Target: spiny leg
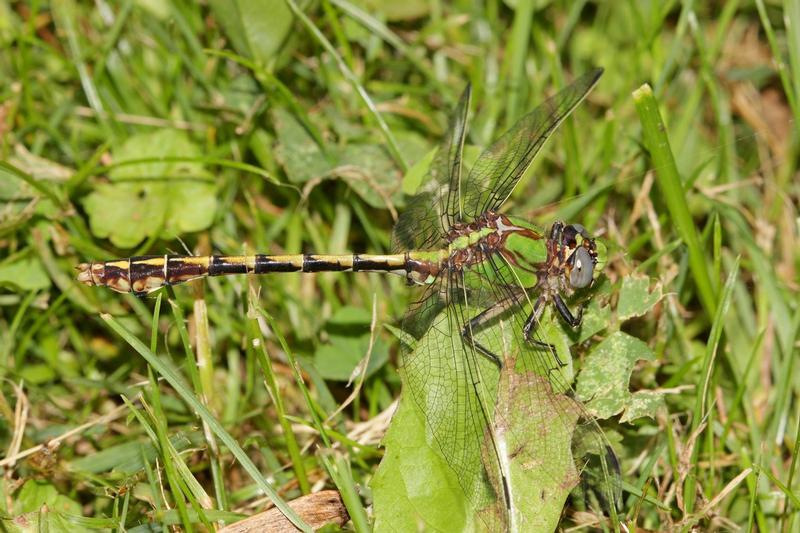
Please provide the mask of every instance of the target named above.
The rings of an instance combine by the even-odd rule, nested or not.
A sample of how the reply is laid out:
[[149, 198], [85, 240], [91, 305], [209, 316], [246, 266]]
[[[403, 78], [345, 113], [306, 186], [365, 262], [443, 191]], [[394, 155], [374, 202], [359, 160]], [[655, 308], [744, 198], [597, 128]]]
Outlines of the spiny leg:
[[544, 347], [547, 347], [551, 345], [542, 342], [535, 339], [531, 339], [531, 336], [538, 325], [540, 319], [544, 311], [545, 297], [544, 295], [540, 295], [535, 302], [531, 313], [527, 319], [523, 327], [523, 332], [525, 340]]
[[577, 328], [582, 323], [583, 306], [579, 306], [577, 316], [573, 316], [573, 315], [559, 294], [555, 294], [553, 298], [557, 310], [566, 323], [573, 328]]
[[509, 297], [496, 303], [478, 314], [467, 322], [461, 330], [461, 335], [464, 342], [470, 344], [482, 355], [486, 357], [500, 369], [502, 368], [502, 362], [499, 356], [495, 354], [475, 340], [474, 335], [476, 331], [516, 303], [516, 298]]
[[534, 332], [538, 326], [539, 322], [544, 310], [544, 305], [546, 302], [546, 296], [543, 294], [538, 297], [533, 306], [532, 312], [527, 319], [523, 327], [523, 335], [526, 341], [530, 342], [540, 349], [550, 351], [554, 356], [559, 366], [563, 367], [566, 365], [561, 360], [554, 345], [541, 341], [533, 337]]

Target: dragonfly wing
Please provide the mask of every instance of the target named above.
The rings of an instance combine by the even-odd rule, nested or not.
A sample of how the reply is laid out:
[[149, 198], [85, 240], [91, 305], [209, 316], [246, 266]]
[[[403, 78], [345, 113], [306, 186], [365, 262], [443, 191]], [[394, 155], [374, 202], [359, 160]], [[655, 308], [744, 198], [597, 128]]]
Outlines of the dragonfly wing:
[[462, 156], [467, 123], [467, 118], [471, 97], [471, 86], [467, 85], [451, 118], [448, 130], [432, 161], [428, 175], [401, 215], [395, 227], [393, 235], [393, 249], [398, 250], [415, 249], [419, 250], [432, 249], [440, 246], [443, 238], [453, 223], [460, 219], [459, 189], [461, 182]]
[[[490, 530], [505, 529], [513, 518], [523, 530], [554, 530], [567, 496], [581, 479], [587, 479], [607, 501], [612, 501], [620, 484], [614, 456], [596, 420], [575, 400], [570, 378], [559, 365], [554, 354], [529, 343], [521, 333], [532, 305], [525, 290], [516, 284], [514, 273], [500, 256], [492, 256], [470, 269], [471, 280], [467, 289], [463, 271], [444, 272], [436, 285], [427, 289], [426, 296], [408, 313], [402, 328], [418, 340], [404, 347], [401, 366], [405, 388], [424, 415], [434, 445], [455, 473], [476, 517]], [[502, 310], [472, 330], [472, 342], [461, 336], [464, 326], [486, 309]], [[486, 349], [503, 361], [502, 370], [481, 352]], [[561, 359], [569, 362], [566, 344]], [[537, 506], [530, 506], [531, 494], [535, 494]], [[536, 334], [540, 335], [544, 326], [540, 325]]]
[[[533, 329], [533, 338], [538, 344], [525, 339], [523, 329], [532, 308], [534, 295], [518, 288], [513, 270], [498, 253], [476, 266], [486, 278], [501, 281], [485, 285], [483, 302], [514, 300], [508, 311], [476, 336], [476, 342], [501, 347], [504, 364], [497, 390], [497, 397], [492, 419], [494, 437], [505, 445], [498, 447], [509, 451], [498, 460], [506, 464], [511, 490], [511, 507], [525, 513], [525, 494], [536, 489], [541, 498], [543, 507], [559, 513], [567, 494], [580, 482], [595, 495], [601, 511], [610, 514], [620, 498], [621, 481], [617, 459], [598, 422], [576, 398], [572, 385], [572, 366], [561, 367], [555, 354], [548, 345], [564, 351], [559, 355], [562, 362], [571, 362], [568, 341], [555, 322], [546, 319]], [[542, 513], [521, 518], [530, 521], [544, 518]], [[545, 524], [536, 523], [537, 528]]]
[[[405, 390], [411, 396], [423, 415], [431, 444], [454, 472], [473, 512], [472, 519], [486, 522], [487, 518], [481, 518], [479, 511], [492, 508], [497, 499], [492, 489], [484, 462], [484, 455], [488, 445], [486, 429], [490, 426], [486, 406], [478, 391], [488, 388], [490, 397], [494, 395], [492, 381], [497, 382], [497, 368], [485, 358], [476, 356], [464, 342], [460, 334], [464, 324], [472, 312], [465, 304], [460, 272], [447, 272], [442, 274], [436, 288], [430, 288], [420, 303], [414, 306], [404, 320], [403, 330], [418, 339], [414, 346], [403, 346], [401, 371]], [[487, 523], [487, 530], [497, 530], [493, 520], [491, 525]]]
[[486, 211], [495, 211], [504, 203], [545, 142], [560, 124], [585, 97], [596, 84], [604, 70], [599, 68], [586, 73], [561, 91], [548, 99], [521, 119], [509, 130], [483, 152], [473, 167], [464, 187], [463, 212], [467, 219], [475, 218]]

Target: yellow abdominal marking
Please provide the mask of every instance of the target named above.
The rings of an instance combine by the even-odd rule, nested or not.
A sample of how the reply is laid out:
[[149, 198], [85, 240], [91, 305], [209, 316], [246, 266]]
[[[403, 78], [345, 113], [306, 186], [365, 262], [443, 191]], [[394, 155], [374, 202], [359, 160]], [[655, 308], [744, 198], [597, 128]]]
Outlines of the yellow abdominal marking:
[[296, 268], [301, 269], [303, 264], [303, 255], [280, 255], [278, 256], [270, 256], [270, 259], [276, 262], [284, 262], [290, 264]]
[[136, 263], [139, 264], [150, 265], [155, 266], [159, 266], [163, 265], [165, 260], [164, 256], [160, 256], [152, 258], [143, 260], [137, 260]]
[[210, 256], [199, 256], [197, 257], [189, 256], [187, 257], [181, 257], [181, 261], [186, 264], [199, 265], [203, 266], [208, 267], [210, 259]]

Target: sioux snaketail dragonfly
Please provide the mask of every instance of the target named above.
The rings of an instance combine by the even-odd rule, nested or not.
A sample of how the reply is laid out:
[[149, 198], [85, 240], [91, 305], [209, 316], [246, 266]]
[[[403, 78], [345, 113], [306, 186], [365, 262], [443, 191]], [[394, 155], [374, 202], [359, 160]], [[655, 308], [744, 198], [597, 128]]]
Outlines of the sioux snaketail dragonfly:
[[[600, 246], [582, 225], [555, 222], [547, 233], [522, 219], [499, 211], [549, 136], [597, 84], [603, 69], [595, 69], [580, 77], [525, 116], [481, 154], [468, 175], [462, 177], [462, 158], [471, 94], [469, 85], [461, 97], [444, 138], [430, 165], [429, 175], [400, 217], [392, 235], [395, 253], [383, 255], [284, 255], [208, 256], [160, 255], [80, 264], [77, 280], [88, 285], [104, 286], [119, 292], [140, 294], [206, 276], [300, 272], [389, 272], [404, 275], [410, 284], [421, 286], [422, 296], [410, 309], [401, 328], [420, 342], [401, 343], [404, 384], [425, 416], [430, 434], [469, 498], [481, 499], [489, 479], [490, 491], [510, 515], [520, 496], [513, 493], [508, 464], [511, 454], [501, 436], [504, 418], [511, 418], [478, 390], [487, 364], [496, 371], [510, 365], [534, 392], [526, 401], [530, 412], [548, 410], [556, 413], [544, 422], [571, 434], [570, 452], [574, 468], [570, 473], [543, 470], [571, 488], [586, 471], [600, 487], [599, 498], [614, 516], [620, 488], [618, 461], [596, 421], [572, 395], [571, 384], [561, 371], [566, 363], [540, 334], [540, 321], [549, 302], [566, 324], [576, 329], [581, 323], [582, 307], [573, 313], [565, 301], [573, 292], [590, 286], [597, 274]], [[449, 350], [445, 362], [423, 338], [435, 329]], [[510, 530], [514, 518], [502, 519]]]

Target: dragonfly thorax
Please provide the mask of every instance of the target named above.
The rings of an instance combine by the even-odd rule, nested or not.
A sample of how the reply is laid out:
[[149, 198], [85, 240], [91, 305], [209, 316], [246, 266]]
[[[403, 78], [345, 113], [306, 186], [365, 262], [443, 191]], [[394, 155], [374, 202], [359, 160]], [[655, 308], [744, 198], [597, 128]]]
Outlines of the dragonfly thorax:
[[448, 262], [447, 267], [452, 270], [460, 270], [488, 260], [497, 253], [502, 253], [512, 237], [522, 237], [526, 239], [535, 241], [541, 239], [541, 235], [528, 224], [517, 224], [510, 217], [489, 211], [485, 213], [473, 222], [466, 224], [453, 224], [445, 239], [448, 243]]
[[[495, 283], [526, 288], [536, 288], [546, 293], [566, 292], [571, 293], [573, 289], [583, 288], [591, 284], [597, 259], [597, 253], [595, 243], [583, 226], [556, 222], [547, 236], [540, 229], [523, 219], [491, 212], [487, 212], [470, 224], [455, 225], [448, 234], [449, 249], [446, 269], [467, 272], [463, 279], [466, 285], [486, 283], [487, 279]], [[470, 275], [469, 270], [480, 265], [477, 275]]]
[[491, 212], [485, 213], [473, 222], [454, 224], [446, 234], [447, 248], [429, 251], [412, 251], [408, 253], [406, 269], [408, 281], [413, 284], [428, 285], [433, 283], [444, 273], [457, 274], [450, 279], [469, 288], [476, 288], [488, 283], [527, 289], [535, 288], [546, 294], [571, 293], [573, 289], [586, 287], [591, 283], [597, 258], [595, 243], [582, 226], [556, 222], [548, 235], [524, 219]]
[[452, 272], [463, 272], [463, 283], [467, 286], [477, 286], [488, 281], [497, 284], [530, 287], [536, 284], [536, 273], [540, 264], [546, 260], [546, 251], [542, 233], [526, 221], [491, 211], [487, 211], [470, 224], [454, 224], [445, 237], [448, 245], [445, 269]]

